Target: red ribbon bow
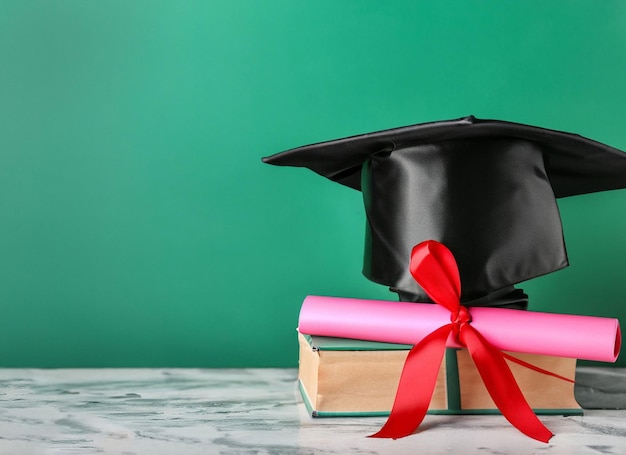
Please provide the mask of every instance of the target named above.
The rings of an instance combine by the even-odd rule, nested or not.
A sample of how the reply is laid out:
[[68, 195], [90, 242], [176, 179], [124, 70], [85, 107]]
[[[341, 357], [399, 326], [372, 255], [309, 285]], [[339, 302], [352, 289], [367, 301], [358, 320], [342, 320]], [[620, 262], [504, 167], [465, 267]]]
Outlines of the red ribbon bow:
[[451, 313], [451, 322], [433, 331], [410, 350], [402, 372], [392, 409], [387, 421], [381, 429], [371, 437], [396, 439], [412, 434], [419, 426], [427, 413], [436, 383], [439, 370], [450, 334], [463, 346], [467, 348], [491, 397], [502, 414], [509, 422], [527, 436], [546, 443], [553, 435], [539, 420], [526, 401], [505, 360], [513, 358], [501, 352], [487, 341], [471, 324], [471, 314], [468, 308], [460, 304], [460, 277], [456, 262], [451, 252], [441, 243], [431, 240], [420, 243], [413, 248], [410, 266], [411, 274], [434, 302], [448, 309]]

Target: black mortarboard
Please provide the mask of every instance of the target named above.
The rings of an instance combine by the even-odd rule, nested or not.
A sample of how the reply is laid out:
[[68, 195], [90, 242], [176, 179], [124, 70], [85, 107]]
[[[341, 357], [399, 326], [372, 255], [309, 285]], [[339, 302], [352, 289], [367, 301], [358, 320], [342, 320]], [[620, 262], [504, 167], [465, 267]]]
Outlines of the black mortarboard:
[[262, 159], [267, 164], [306, 167], [336, 182], [362, 191], [367, 219], [363, 274], [372, 281], [389, 286], [404, 300], [427, 302], [429, 298], [410, 275], [408, 266], [412, 247], [424, 240], [433, 239], [445, 244], [454, 254], [459, 266], [463, 292], [461, 301], [467, 305], [509, 306], [524, 307], [528, 301], [524, 293], [513, 288], [514, 284], [558, 270], [568, 265], [560, 217], [555, 198], [626, 187], [626, 154], [609, 146], [572, 134], [503, 121], [477, 119], [472, 116], [455, 120], [420, 124], [299, 147]]

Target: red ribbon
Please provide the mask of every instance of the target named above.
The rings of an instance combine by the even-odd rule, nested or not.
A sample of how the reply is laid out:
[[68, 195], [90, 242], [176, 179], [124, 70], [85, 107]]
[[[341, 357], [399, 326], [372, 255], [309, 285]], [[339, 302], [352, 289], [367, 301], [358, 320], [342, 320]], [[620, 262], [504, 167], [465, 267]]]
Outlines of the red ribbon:
[[[394, 403], [388, 419], [382, 428], [371, 437], [396, 439], [410, 435], [419, 427], [427, 412], [433, 394], [448, 339], [451, 333], [459, 343], [467, 349], [492, 399], [505, 418], [521, 432], [534, 439], [547, 443], [553, 435], [539, 420], [525, 399], [504, 358], [515, 359], [502, 353], [485, 339], [471, 324], [471, 314], [468, 308], [460, 304], [460, 277], [456, 262], [451, 252], [441, 243], [430, 240], [419, 244], [413, 248], [410, 266], [411, 274], [434, 302], [448, 309], [451, 314], [451, 323], [436, 329], [412, 348], [407, 357], [400, 379]], [[550, 373], [534, 367], [539, 372]]]

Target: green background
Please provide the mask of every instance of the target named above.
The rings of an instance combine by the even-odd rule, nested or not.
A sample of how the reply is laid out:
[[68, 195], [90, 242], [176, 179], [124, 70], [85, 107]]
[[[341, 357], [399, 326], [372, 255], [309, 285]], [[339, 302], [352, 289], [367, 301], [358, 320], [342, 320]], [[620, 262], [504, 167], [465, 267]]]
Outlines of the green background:
[[[54, 1], [0, 0], [0, 367], [180, 366], [199, 367], [296, 366], [297, 358], [295, 330], [300, 303], [306, 294], [395, 299], [395, 295], [361, 276], [364, 216], [360, 193], [332, 183], [304, 169], [278, 168], [261, 164], [261, 157], [300, 145], [409, 124], [477, 115], [577, 133], [626, 150], [626, 1], [610, 1], [226, 1]], [[617, 317], [626, 322], [626, 189], [560, 200], [571, 268], [523, 284], [534, 310]]]

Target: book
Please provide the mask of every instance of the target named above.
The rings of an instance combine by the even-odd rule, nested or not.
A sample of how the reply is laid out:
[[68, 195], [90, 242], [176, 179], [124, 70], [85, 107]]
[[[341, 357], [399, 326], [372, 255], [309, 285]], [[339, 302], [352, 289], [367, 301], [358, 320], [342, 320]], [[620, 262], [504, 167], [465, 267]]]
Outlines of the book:
[[[387, 416], [390, 412], [403, 366], [411, 346], [405, 345], [306, 335], [298, 333], [299, 345], [299, 388], [308, 411], [314, 417], [363, 416]], [[456, 349], [448, 348], [442, 363], [429, 409], [429, 414], [499, 414], [498, 410], [486, 389], [466, 349]], [[574, 383], [538, 372], [507, 360], [513, 374], [531, 408], [538, 414], [580, 415], [584, 412], [574, 398]], [[576, 359], [532, 354], [508, 353], [513, 356], [538, 367], [572, 380], [575, 378]]]

